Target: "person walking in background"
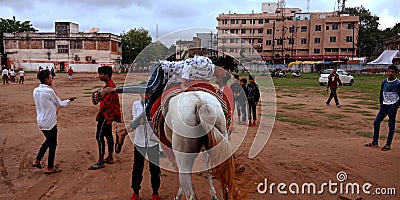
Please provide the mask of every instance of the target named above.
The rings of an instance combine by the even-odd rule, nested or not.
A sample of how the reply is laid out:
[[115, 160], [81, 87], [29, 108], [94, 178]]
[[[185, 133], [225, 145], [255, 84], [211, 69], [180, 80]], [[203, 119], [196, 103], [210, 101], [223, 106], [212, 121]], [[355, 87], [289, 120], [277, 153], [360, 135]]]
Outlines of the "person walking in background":
[[56, 75], [55, 73], [54, 66], [53, 68], [52, 66], [51, 73], [53, 80]]
[[9, 84], [8, 79], [9, 79], [8, 75], [9, 77], [9, 72], [7, 68], [5, 66], [4, 69], [2, 71], [2, 75], [3, 85], [5, 85], [5, 83]]
[[[256, 126], [256, 124], [255, 122], [257, 118], [256, 115], [256, 107], [259, 101], [260, 95], [259, 89], [257, 84], [255, 83], [254, 78], [254, 77], [250, 75], [249, 78], [249, 82], [247, 86], [248, 93], [247, 98], [248, 102], [249, 124], [248, 126], [252, 127]], [[252, 120], [252, 118], [253, 119], [253, 123]], [[253, 114], [253, 118], [252, 117]]]
[[[139, 200], [139, 191], [141, 188], [141, 184], [143, 177], [143, 171], [145, 160], [146, 153], [149, 160], [149, 166], [151, 177], [151, 184], [153, 192], [152, 196], [152, 200], [159, 200], [158, 191], [160, 187], [160, 173], [161, 173], [159, 165], [159, 146], [158, 139], [147, 121], [146, 116], [140, 119], [140, 125], [136, 128], [136, 132], [134, 138], [134, 163], [132, 173], [132, 185], [133, 193], [130, 200]], [[144, 111], [147, 104], [148, 95], [140, 94], [141, 100], [134, 102], [132, 108], [132, 113], [133, 119], [141, 115]]]
[[19, 77], [19, 84], [21, 84], [22, 83], [23, 85], [25, 77], [25, 73], [22, 68], [18, 71]]
[[67, 72], [69, 80], [72, 81], [73, 72], [74, 72], [72, 68], [73, 67], [69, 67], [69, 68]]
[[56, 173], [61, 171], [59, 168], [55, 167], [54, 162], [57, 143], [57, 107], [63, 107], [68, 105], [70, 101], [74, 101], [75, 97], [70, 97], [63, 101], [56, 95], [55, 91], [51, 87], [53, 81], [49, 70], [41, 70], [37, 75], [38, 80], [39, 78], [41, 84], [33, 90], [33, 95], [36, 108], [37, 117], [36, 117], [38, 126], [46, 138], [46, 139], [42, 144], [37, 155], [36, 160], [32, 164], [33, 167], [42, 168], [40, 162], [49, 148], [47, 170], [45, 173], [48, 174]]
[[340, 79], [338, 74], [336, 73], [337, 71], [337, 67], [333, 67], [332, 73], [328, 76], [328, 82], [326, 92], [328, 93], [330, 88], [330, 95], [326, 102], [327, 107], [328, 106], [332, 105], [330, 103], [332, 99], [333, 98], [334, 98], [336, 106], [336, 107], [340, 108], [341, 106], [338, 99], [337, 94], [337, 90], [338, 86], [342, 86], [342, 83]]
[[[122, 119], [119, 100], [118, 93], [116, 92], [111, 92], [104, 96], [104, 97], [100, 102], [100, 108], [97, 114], [96, 118], [97, 124], [96, 139], [98, 144], [99, 152], [99, 157], [97, 162], [88, 168], [90, 170], [94, 170], [99, 169], [104, 167], [104, 163], [113, 163], [114, 140], [112, 133], [112, 122], [122, 123]], [[105, 88], [108, 87], [115, 88], [116, 86], [112, 79], [112, 68], [109, 66], [103, 66], [98, 68], [99, 79], [107, 84], [103, 87]], [[107, 158], [104, 159], [105, 151], [105, 143], [104, 136], [107, 140], [108, 154]]]
[[241, 113], [239, 109], [238, 99], [240, 94], [241, 87], [239, 83], [239, 75], [234, 75], [234, 81], [230, 86], [231, 89], [233, 93], [234, 101], [235, 107], [233, 107], [232, 110], [233, 113], [235, 108], [236, 106], [237, 107], [238, 119], [238, 120], [240, 124], [241, 117]]
[[16, 83], [16, 74], [14, 70], [12, 69], [9, 70], [9, 75], [11, 83]]
[[400, 80], [396, 78], [396, 74], [398, 73], [398, 69], [396, 65], [392, 65], [388, 67], [387, 75], [387, 79], [383, 80], [381, 84], [380, 95], [379, 99], [380, 103], [380, 108], [378, 113], [374, 121], [374, 134], [372, 142], [365, 145], [365, 146], [370, 147], [378, 147], [379, 134], [380, 130], [380, 125], [386, 116], [389, 116], [388, 127], [389, 125], [389, 133], [388, 133], [386, 145], [381, 148], [382, 151], [387, 151], [391, 149], [391, 145], [393, 138], [395, 130], [396, 115], [400, 103], [399, 99], [400, 91]]
[[[241, 120], [239, 123], [241, 125], [246, 125], [247, 117], [247, 111], [246, 107], [248, 106], [247, 103], [248, 90], [246, 84], [247, 86], [247, 80], [246, 78], [242, 78], [241, 80], [240, 78], [240, 84], [241, 88], [239, 93], [238, 102], [238, 107], [237, 105], [238, 110], [239, 120]], [[242, 115], [242, 118], [240, 119], [240, 115]]]

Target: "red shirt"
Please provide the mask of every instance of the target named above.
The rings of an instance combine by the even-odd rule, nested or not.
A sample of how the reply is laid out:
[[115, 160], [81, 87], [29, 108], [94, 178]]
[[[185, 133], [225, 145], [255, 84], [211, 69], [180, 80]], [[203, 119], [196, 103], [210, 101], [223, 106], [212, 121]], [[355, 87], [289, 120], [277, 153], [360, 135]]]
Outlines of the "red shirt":
[[70, 68], [68, 70], [68, 75], [72, 75], [73, 74], [73, 70], [74, 69]]
[[332, 89], [333, 88], [337, 88], [337, 87], [342, 85], [341, 81], [338, 74], [333, 74], [333, 73], [329, 75], [328, 78], [328, 87]]
[[[103, 112], [100, 114], [104, 115], [106, 122], [106, 124], [111, 124], [113, 121], [121, 123], [122, 122], [120, 106], [118, 94], [117, 92], [113, 92], [106, 95], [103, 100], [100, 101], [100, 110]], [[110, 81], [106, 83], [105, 87], [111, 87], [115, 88], [116, 86], [112, 80], [110, 80]]]

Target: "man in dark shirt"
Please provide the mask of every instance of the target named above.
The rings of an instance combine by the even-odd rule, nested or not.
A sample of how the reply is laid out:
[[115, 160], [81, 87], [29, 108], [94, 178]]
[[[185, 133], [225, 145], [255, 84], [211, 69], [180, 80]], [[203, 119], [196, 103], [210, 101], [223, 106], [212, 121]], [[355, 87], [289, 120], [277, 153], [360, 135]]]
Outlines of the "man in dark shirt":
[[[258, 86], [255, 82], [254, 79], [254, 77], [250, 75], [249, 78], [249, 84], [247, 85], [248, 95], [247, 94], [248, 105], [249, 111], [248, 109], [249, 117], [249, 125], [247, 126], [253, 127], [257, 125], [255, 123], [256, 119], [256, 107], [260, 98], [260, 94]], [[252, 120], [252, 118], [253, 119], [253, 123]], [[253, 118], [252, 117], [253, 115]]]
[[337, 91], [338, 86], [342, 86], [342, 84], [338, 74], [336, 73], [337, 71], [337, 67], [333, 67], [333, 71], [332, 72], [328, 77], [328, 82], [326, 92], [328, 93], [329, 90], [327, 89], [330, 89], [330, 95], [328, 99], [327, 100], [326, 105], [329, 106], [331, 101], [333, 97], [336, 105], [339, 109], [341, 106], [338, 99], [336, 89]]

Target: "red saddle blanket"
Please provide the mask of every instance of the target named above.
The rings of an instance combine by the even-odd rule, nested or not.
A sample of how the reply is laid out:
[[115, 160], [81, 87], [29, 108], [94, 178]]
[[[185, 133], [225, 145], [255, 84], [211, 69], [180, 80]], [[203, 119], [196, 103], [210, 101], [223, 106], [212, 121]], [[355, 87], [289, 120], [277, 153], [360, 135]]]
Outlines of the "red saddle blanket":
[[164, 123], [163, 108], [162, 103], [167, 101], [172, 97], [178, 94], [183, 92], [194, 91], [202, 91], [207, 92], [211, 94], [216, 97], [221, 104], [221, 106], [225, 115], [226, 121], [226, 126], [228, 130], [231, 125], [233, 115], [232, 110], [234, 107], [233, 93], [230, 87], [224, 87], [219, 90], [207, 82], [197, 81], [193, 81], [188, 84], [189, 85], [188, 89], [184, 90], [179, 86], [171, 88], [165, 91], [155, 102], [152, 107], [150, 111], [150, 115], [153, 123], [153, 131], [158, 137], [161, 143], [170, 148], [173, 146], [167, 139], [165, 135], [164, 128]]

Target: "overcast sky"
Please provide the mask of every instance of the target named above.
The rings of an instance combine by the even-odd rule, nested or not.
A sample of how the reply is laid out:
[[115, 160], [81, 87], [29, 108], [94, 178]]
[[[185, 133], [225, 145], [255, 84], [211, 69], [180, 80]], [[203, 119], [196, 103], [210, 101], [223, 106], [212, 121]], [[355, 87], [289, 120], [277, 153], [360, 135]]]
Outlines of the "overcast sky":
[[[147, 0], [35, 0], [0, 0], [0, 18], [11, 18], [16, 15], [17, 20], [23, 21], [30, 20], [34, 28], [42, 32], [54, 32], [54, 21], [70, 21], [79, 24], [80, 31], [88, 32], [91, 28], [96, 27], [100, 29], [100, 32], [110, 32], [118, 35], [124, 31], [128, 31], [132, 28], [139, 28], [143, 27], [149, 31], [154, 41], [156, 38], [156, 24], [158, 24], [158, 36], [161, 37], [172, 32], [199, 27], [204, 27], [213, 29], [217, 26], [216, 17], [221, 13], [251, 13], [253, 9], [257, 13], [261, 13], [261, 3], [264, 1], [248, 0]], [[391, 27], [400, 22], [400, 0], [346, 0], [346, 7], [350, 7], [363, 6], [371, 11], [372, 14], [379, 16], [380, 29]], [[336, 0], [310, 0], [310, 11], [332, 11], [337, 7]], [[286, 7], [294, 7], [301, 8], [305, 13], [307, 10], [307, 0], [286, 0]], [[278, 2], [270, 0], [265, 2]]]

